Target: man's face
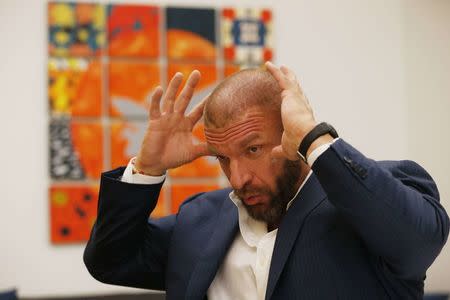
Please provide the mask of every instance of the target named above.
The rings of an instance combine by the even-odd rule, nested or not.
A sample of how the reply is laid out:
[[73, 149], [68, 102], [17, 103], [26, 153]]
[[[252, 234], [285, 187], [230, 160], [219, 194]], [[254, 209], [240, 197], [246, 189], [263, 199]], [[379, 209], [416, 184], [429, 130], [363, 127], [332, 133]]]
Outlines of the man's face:
[[294, 162], [284, 159], [274, 159], [271, 154], [272, 149], [281, 143], [282, 125], [279, 114], [257, 107], [247, 110], [243, 117], [229, 123], [224, 128], [214, 129], [208, 127], [205, 131], [208, 144], [211, 150], [218, 158], [222, 168], [237, 196], [241, 199], [249, 214], [253, 218], [273, 224], [279, 222], [286, 209], [287, 204], [298, 188], [301, 171], [300, 161]]

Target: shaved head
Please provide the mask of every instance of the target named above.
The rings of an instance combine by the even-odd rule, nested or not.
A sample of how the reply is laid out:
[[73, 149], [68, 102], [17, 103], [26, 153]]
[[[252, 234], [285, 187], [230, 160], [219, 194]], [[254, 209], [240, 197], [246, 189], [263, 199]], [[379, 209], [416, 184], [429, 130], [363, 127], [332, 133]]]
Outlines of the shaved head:
[[275, 78], [266, 70], [259, 68], [241, 70], [227, 78], [218, 85], [208, 98], [204, 110], [204, 122], [206, 127], [215, 128], [223, 128], [230, 122], [238, 120], [241, 115], [250, 108], [256, 106], [276, 112], [280, 112], [281, 94], [281, 90]]

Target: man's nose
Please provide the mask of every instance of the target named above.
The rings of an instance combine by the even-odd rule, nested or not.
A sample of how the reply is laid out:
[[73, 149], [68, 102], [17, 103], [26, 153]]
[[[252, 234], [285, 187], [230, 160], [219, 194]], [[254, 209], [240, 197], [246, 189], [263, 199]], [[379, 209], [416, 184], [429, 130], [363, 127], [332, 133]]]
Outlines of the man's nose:
[[233, 188], [233, 189], [237, 190], [242, 189], [245, 185], [251, 181], [252, 176], [250, 172], [247, 167], [243, 164], [235, 160], [230, 162], [230, 183]]

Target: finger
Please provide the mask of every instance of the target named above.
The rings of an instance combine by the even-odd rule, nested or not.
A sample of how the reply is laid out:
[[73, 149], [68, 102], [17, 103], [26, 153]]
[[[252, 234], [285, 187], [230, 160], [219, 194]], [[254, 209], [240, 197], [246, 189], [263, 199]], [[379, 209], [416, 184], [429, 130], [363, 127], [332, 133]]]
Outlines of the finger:
[[163, 90], [161, 86], [158, 86], [154, 91], [151, 98], [151, 102], [149, 111], [150, 119], [155, 119], [161, 116], [160, 108], [160, 103], [163, 92]]
[[303, 93], [305, 101], [308, 106], [309, 109], [312, 110], [312, 108], [310, 104], [309, 98]]
[[194, 70], [190, 75], [186, 82], [186, 83], [178, 99], [175, 103], [175, 111], [184, 113], [192, 97], [194, 92], [197, 85], [200, 80], [201, 75], [199, 71], [198, 70]]
[[168, 86], [165, 94], [163, 98], [163, 104], [162, 111], [168, 113], [173, 112], [174, 100], [175, 102], [176, 95], [181, 84], [182, 83], [183, 77], [182, 73], [178, 72], [172, 77], [172, 78]]
[[298, 80], [294, 72], [285, 66], [281, 66], [280, 69], [285, 76], [290, 80], [296, 83], [298, 83]]
[[271, 152], [271, 156], [274, 158], [287, 158], [287, 156], [284, 152], [282, 146], [283, 145], [279, 145], [275, 147], [274, 147]]
[[203, 114], [203, 112], [204, 106], [209, 96], [209, 95], [203, 99], [199, 104], [197, 104], [187, 116], [192, 122], [192, 125], [195, 125], [201, 118]]
[[288, 89], [290, 86], [286, 77], [281, 71], [280, 69], [270, 62], [269, 61], [265, 63], [266, 68], [277, 81], [281, 88], [284, 89]]
[[281, 66], [280, 69], [282, 72], [290, 82], [292, 85], [297, 87], [299, 91], [303, 94], [303, 90], [302, 89], [299, 81], [297, 77], [293, 71], [287, 67], [285, 66]]

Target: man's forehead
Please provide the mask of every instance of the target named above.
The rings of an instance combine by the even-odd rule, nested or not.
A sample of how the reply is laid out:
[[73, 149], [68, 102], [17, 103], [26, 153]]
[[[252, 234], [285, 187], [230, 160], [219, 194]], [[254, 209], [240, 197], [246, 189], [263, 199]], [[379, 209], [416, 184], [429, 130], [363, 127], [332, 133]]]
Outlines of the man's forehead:
[[247, 123], [257, 121], [263, 121], [263, 119], [267, 117], [267, 113], [261, 109], [247, 109], [249, 110], [238, 111], [232, 116], [228, 119], [223, 122], [219, 125], [213, 123], [209, 124], [205, 124], [205, 131], [212, 132], [216, 132], [218, 133], [223, 132], [227, 132], [246, 124]]
[[265, 119], [263, 114], [254, 114], [247, 117], [223, 127], [217, 128], [205, 127], [205, 135], [208, 142], [213, 143], [219, 143], [230, 142], [236, 139], [239, 139], [244, 137], [248, 134], [254, 131], [260, 131], [264, 130], [264, 121]]
[[212, 141], [207, 139], [207, 145], [211, 153], [216, 154], [223, 152], [225, 150], [245, 148], [251, 143], [258, 140], [263, 136], [261, 131], [252, 131], [245, 134], [238, 136], [231, 141], [226, 140], [222, 141]]

